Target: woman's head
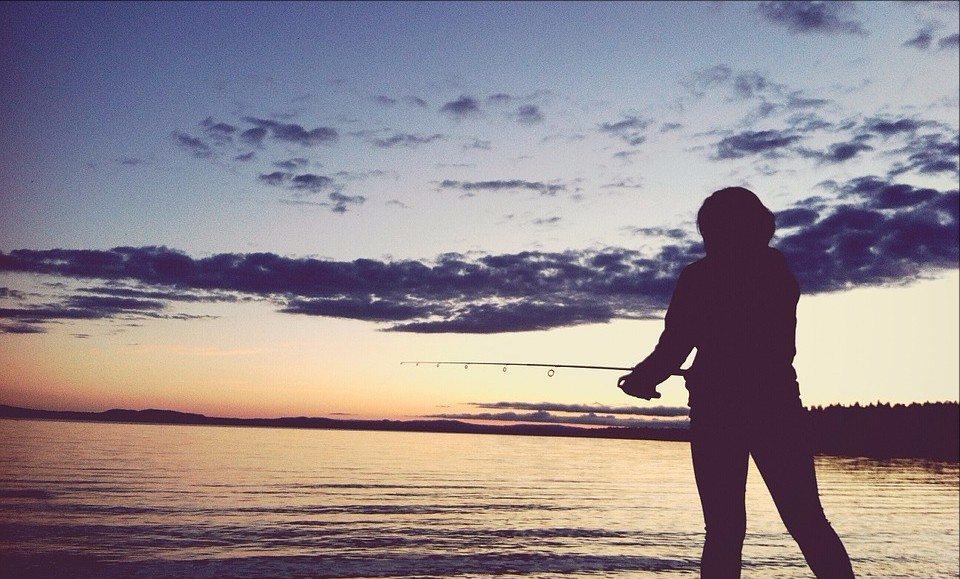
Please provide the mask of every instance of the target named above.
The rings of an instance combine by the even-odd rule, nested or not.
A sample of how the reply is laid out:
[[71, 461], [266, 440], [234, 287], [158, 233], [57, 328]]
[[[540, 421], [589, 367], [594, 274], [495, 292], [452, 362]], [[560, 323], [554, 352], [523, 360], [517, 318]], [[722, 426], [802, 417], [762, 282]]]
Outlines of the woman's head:
[[697, 215], [697, 225], [702, 237], [708, 254], [725, 254], [766, 247], [775, 232], [775, 218], [772, 212], [766, 208], [756, 195], [749, 190], [741, 187], [729, 187], [714, 192], [705, 200]]

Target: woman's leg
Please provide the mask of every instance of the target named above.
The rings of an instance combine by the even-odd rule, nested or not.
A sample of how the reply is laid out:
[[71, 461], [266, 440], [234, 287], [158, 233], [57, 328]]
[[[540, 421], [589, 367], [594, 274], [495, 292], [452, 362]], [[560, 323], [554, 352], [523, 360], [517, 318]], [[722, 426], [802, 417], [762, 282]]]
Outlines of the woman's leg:
[[826, 518], [820, 501], [812, 453], [809, 448], [803, 427], [804, 411], [799, 405], [794, 409], [766, 416], [761, 422], [762, 427], [755, 434], [751, 449], [754, 460], [769, 490], [787, 529], [797, 542], [810, 568], [819, 579], [848, 579], [854, 577], [848, 555], [840, 539]]
[[740, 578], [742, 547], [746, 531], [745, 490], [749, 455], [742, 438], [731, 433], [729, 427], [713, 420], [709, 417], [691, 417], [691, 449], [694, 471], [703, 511], [706, 533], [701, 562], [701, 578], [706, 579], [735, 579]]

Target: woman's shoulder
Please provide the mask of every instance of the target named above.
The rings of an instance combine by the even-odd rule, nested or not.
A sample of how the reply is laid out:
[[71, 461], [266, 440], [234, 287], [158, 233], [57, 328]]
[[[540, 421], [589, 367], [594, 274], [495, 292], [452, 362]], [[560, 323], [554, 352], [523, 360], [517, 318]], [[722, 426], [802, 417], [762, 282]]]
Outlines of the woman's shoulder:
[[683, 267], [680, 273], [680, 278], [695, 276], [703, 273], [710, 269], [711, 269], [711, 262], [707, 257], [703, 257]]

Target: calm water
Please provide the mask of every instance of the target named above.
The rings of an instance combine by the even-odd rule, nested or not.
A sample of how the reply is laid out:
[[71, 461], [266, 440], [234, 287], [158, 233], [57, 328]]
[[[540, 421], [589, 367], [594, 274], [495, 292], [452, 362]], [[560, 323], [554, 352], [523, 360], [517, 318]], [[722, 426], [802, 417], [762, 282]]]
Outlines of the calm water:
[[[696, 577], [702, 538], [702, 522], [686, 443], [476, 435], [136, 425], [0, 420], [0, 576], [85, 577], [573, 577]], [[860, 577], [958, 578], [958, 495], [958, 464], [911, 461], [876, 461], [819, 457], [822, 498], [828, 515], [845, 542]], [[755, 469], [750, 476], [744, 578], [810, 577], [798, 549], [786, 533]]]

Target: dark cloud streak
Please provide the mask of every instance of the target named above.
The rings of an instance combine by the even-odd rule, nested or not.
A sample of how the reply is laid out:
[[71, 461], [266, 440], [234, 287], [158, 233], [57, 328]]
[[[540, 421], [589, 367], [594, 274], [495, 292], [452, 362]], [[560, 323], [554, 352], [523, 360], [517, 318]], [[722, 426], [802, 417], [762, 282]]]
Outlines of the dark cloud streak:
[[597, 129], [602, 133], [619, 138], [632, 146], [636, 146], [642, 144], [647, 140], [646, 131], [654, 121], [638, 118], [637, 116], [629, 115], [618, 121], [601, 123]]
[[545, 402], [538, 403], [501, 401], [492, 403], [471, 403], [471, 405], [478, 408], [495, 410], [500, 409], [527, 410], [553, 412], [582, 413], [593, 413], [666, 417], [686, 417], [689, 413], [689, 407], [672, 407], [658, 406], [654, 407], [622, 406], [617, 407], [585, 404], [568, 404]]
[[759, 2], [756, 8], [759, 14], [771, 22], [786, 26], [790, 31], [799, 33], [849, 34], [864, 35], [867, 33], [859, 21], [847, 18], [856, 12], [856, 7], [852, 2], [836, 0], [826, 1], [787, 1]]
[[924, 28], [917, 32], [917, 33], [914, 37], [903, 43], [902, 46], [916, 48], [922, 50], [927, 50], [933, 42], [933, 38], [932, 29], [928, 28]]
[[430, 143], [444, 139], [444, 135], [438, 134], [426, 135], [403, 133], [395, 133], [389, 137], [381, 139], [374, 139], [373, 144], [378, 147], [383, 148], [403, 147], [410, 148], [415, 148], [421, 145]]
[[577, 415], [564, 413], [556, 414], [546, 410], [537, 410], [530, 412], [518, 412], [514, 411], [471, 413], [448, 413], [428, 415], [427, 418], [436, 418], [458, 420], [472, 420], [559, 424], [573, 424], [595, 426], [617, 427], [676, 428], [689, 428], [689, 421], [685, 418], [660, 419], [654, 418], [629, 418], [608, 414], [589, 413]]
[[714, 158], [720, 160], [737, 159], [752, 155], [775, 155], [780, 151], [800, 141], [801, 137], [790, 132], [769, 130], [753, 132], [749, 131], [723, 138], [717, 143]]
[[467, 96], [461, 96], [459, 99], [445, 103], [440, 109], [440, 112], [447, 114], [456, 119], [461, 119], [479, 114], [480, 108], [478, 101], [475, 98]]
[[440, 189], [454, 189], [462, 191], [467, 195], [473, 195], [479, 192], [505, 192], [527, 190], [538, 192], [542, 195], [552, 196], [565, 189], [565, 185], [535, 181], [534, 182], [518, 179], [510, 180], [495, 180], [471, 182], [451, 180], [444, 180], [439, 183]]
[[520, 106], [517, 110], [516, 115], [517, 121], [522, 124], [529, 125], [541, 123], [544, 119], [544, 116], [538, 106], [530, 104]]
[[[120, 247], [109, 250], [18, 250], [0, 254], [0, 272], [19, 272], [99, 281], [108, 291], [77, 290], [58, 304], [23, 305], [1, 309], [0, 316], [15, 323], [4, 331], [47, 319], [98, 319], [128, 316], [171, 317], [160, 310], [177, 301], [266, 300], [285, 313], [365, 320], [382, 324], [386, 330], [425, 333], [491, 333], [526, 331], [659, 316], [667, 306], [680, 269], [701, 256], [702, 246], [679, 229], [649, 230], [667, 241], [655, 252], [618, 248], [557, 252], [529, 251], [469, 258], [455, 253], [441, 255], [434, 261], [327, 260], [285, 257], [271, 253], [221, 254], [198, 258], [164, 247]], [[898, 285], [960, 267], [960, 191], [943, 191], [896, 182], [881, 176], [866, 176], [833, 186], [838, 197], [835, 203], [799, 203], [776, 213], [780, 229], [776, 240], [806, 293], [842, 291], [861, 286]], [[359, 200], [333, 192], [328, 203], [345, 207]], [[6, 289], [2, 297], [16, 299], [24, 293]]]
[[195, 157], [203, 159], [210, 159], [213, 155], [213, 149], [201, 139], [181, 132], [174, 132], [173, 136], [177, 145], [182, 148], [188, 151]]
[[956, 50], [960, 49], [960, 33], [955, 33], [943, 38], [938, 41], [938, 45], [939, 49], [944, 50]]
[[310, 147], [336, 141], [339, 135], [336, 129], [329, 127], [318, 127], [308, 130], [298, 124], [280, 122], [272, 120], [249, 117], [245, 117], [243, 120], [262, 130], [252, 135], [249, 130], [244, 133], [247, 137], [248, 142], [255, 143], [262, 142], [263, 138], [268, 132], [275, 139], [279, 141], [297, 144], [306, 147]]

